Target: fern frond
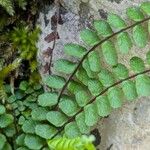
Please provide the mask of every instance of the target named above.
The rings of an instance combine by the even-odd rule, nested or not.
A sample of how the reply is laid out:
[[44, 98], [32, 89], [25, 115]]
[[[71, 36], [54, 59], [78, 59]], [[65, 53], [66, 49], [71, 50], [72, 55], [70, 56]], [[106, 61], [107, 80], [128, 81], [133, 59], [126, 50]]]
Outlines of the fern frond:
[[9, 74], [9, 73], [15, 69], [20, 65], [21, 59], [17, 59], [11, 64], [10, 64], [2, 69], [0, 72], [0, 81], [5, 79]]
[[6, 10], [8, 14], [13, 15], [14, 15], [15, 11], [14, 10], [14, 6], [12, 5], [14, 5], [12, 0], [0, 0], [0, 5]]
[[58, 138], [51, 140], [48, 141], [49, 148], [52, 150], [79, 150], [77, 149], [82, 150], [96, 150], [95, 146], [91, 143], [94, 141], [94, 136], [88, 136], [90, 137], [84, 136], [80, 137], [79, 137], [72, 139], [62, 138]]
[[[118, 50], [123, 54], [127, 54], [133, 45], [142, 48], [146, 46], [148, 42], [148, 36], [147, 31], [142, 24], [147, 23], [150, 19], [149, 14], [150, 2], [146, 3], [142, 3], [141, 7], [136, 8], [132, 7], [127, 9], [127, 16], [134, 23], [128, 26], [126, 22], [118, 15], [110, 13], [107, 21], [99, 20], [94, 21], [94, 30], [86, 29], [82, 30], [80, 36], [87, 46], [94, 46], [88, 50], [82, 46], [75, 44], [67, 44], [65, 47], [65, 52], [69, 55], [74, 56], [80, 59], [78, 64], [64, 59], [57, 60], [54, 64], [54, 70], [60, 74], [70, 75], [66, 80], [63, 76], [54, 75], [48, 76], [45, 83], [56, 91], [56, 99], [54, 99], [50, 106], [55, 107], [48, 113], [47, 120], [53, 125], [60, 128], [57, 133], [53, 135], [52, 139], [61, 132], [59, 131], [64, 131], [64, 135], [69, 138], [80, 136], [82, 134], [86, 134], [90, 127], [96, 124], [100, 117], [104, 117], [110, 114], [113, 109], [121, 107], [126, 98], [127, 101], [132, 101], [139, 96], [146, 96], [150, 95], [150, 77], [146, 73], [150, 72], [150, 69], [146, 69], [144, 62], [141, 58], [133, 56], [130, 60], [130, 67], [134, 73], [134, 74], [130, 76], [129, 68], [119, 62]], [[64, 91], [68, 96], [69, 102], [73, 109], [73, 116], [68, 105], [68, 112], [65, 111], [67, 106]], [[128, 32], [129, 28], [133, 30], [132, 38]], [[149, 52], [146, 57], [149, 64]], [[108, 65], [108, 70], [103, 66]], [[45, 106], [49, 106], [48, 101]], [[57, 119], [58, 115], [61, 119]], [[39, 95], [39, 100], [42, 98]], [[116, 42], [113, 42], [115, 38]]]

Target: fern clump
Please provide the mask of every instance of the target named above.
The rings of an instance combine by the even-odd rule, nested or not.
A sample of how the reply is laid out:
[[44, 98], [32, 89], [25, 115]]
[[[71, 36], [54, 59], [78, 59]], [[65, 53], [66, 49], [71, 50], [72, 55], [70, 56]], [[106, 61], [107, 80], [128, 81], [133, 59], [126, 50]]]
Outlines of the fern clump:
[[[126, 14], [133, 24], [129, 25], [119, 16], [112, 13], [108, 14], [108, 21], [96, 20], [93, 24], [93, 29], [85, 29], [80, 33], [81, 38], [85, 43], [85, 47], [78, 44], [71, 43], [65, 45], [64, 51], [67, 55], [75, 57], [78, 61], [74, 62], [64, 59], [60, 59], [54, 62], [54, 66], [55, 74], [48, 75], [43, 77], [43, 83], [51, 90], [44, 91], [40, 84], [31, 84], [26, 81], [22, 81], [18, 87], [14, 89], [14, 94], [12, 94], [10, 86], [4, 86], [8, 96], [5, 102], [0, 104], [0, 126], [2, 129], [0, 136], [0, 148], [5, 150], [5, 146], [11, 149], [12, 144], [8, 142], [13, 140], [13, 147], [18, 150], [27, 149], [48, 150], [46, 149], [62, 150], [73, 149], [71, 150], [82, 149], [95, 150], [92, 138], [85, 136], [90, 134], [90, 130], [101, 118], [109, 115], [114, 109], [122, 107], [123, 103], [129, 101], [133, 101], [142, 96], [150, 96], [150, 78], [148, 74], [150, 69], [146, 67], [150, 65], [150, 52], [147, 53], [145, 60], [137, 56], [132, 56], [129, 61], [129, 67], [120, 62], [118, 53], [126, 56], [134, 45], [139, 48], [143, 48], [148, 44], [150, 28], [150, 2], [143, 2], [140, 7], [134, 7], [128, 8]], [[11, 37], [13, 47], [18, 50], [22, 59], [26, 59], [30, 62], [34, 61], [35, 56], [34, 52], [36, 51], [33, 41], [36, 39], [37, 31], [33, 32], [29, 32], [28, 28], [24, 29], [15, 29]], [[127, 30], [132, 30], [131, 35]], [[84, 48], [89, 46], [91, 49]], [[148, 25], [148, 29], [144, 27]]]
[[[20, 88], [15, 90], [13, 95], [12, 96], [10, 85], [6, 85], [4, 86], [5, 90], [7, 93], [8, 98], [6, 98], [5, 103], [0, 105], [0, 125], [2, 136], [7, 139], [3, 142], [3, 138], [0, 138], [0, 143], [1, 149], [5, 149], [5, 145], [6, 147], [8, 146], [10, 150], [14, 147], [16, 149], [20, 147], [21, 146], [25, 148], [25, 143], [29, 148], [30, 149], [34, 149], [42, 147], [44, 143], [43, 139], [35, 135], [31, 135], [37, 133], [37, 135], [41, 133], [34, 128], [40, 123], [37, 123], [36, 119], [37, 117], [39, 121], [41, 115], [42, 120], [44, 115], [48, 113], [48, 110], [38, 107], [38, 105], [36, 102], [38, 95], [39, 95], [44, 92], [41, 85], [29, 85], [29, 83], [25, 81], [22, 81], [19, 86], [19, 87]], [[14, 143], [9, 143], [12, 139]], [[40, 111], [40, 115], [38, 114], [36, 113]], [[33, 119], [31, 119], [31, 114], [33, 117]], [[48, 132], [47, 135], [45, 136], [48, 136]], [[33, 112], [31, 111], [34, 110]]]

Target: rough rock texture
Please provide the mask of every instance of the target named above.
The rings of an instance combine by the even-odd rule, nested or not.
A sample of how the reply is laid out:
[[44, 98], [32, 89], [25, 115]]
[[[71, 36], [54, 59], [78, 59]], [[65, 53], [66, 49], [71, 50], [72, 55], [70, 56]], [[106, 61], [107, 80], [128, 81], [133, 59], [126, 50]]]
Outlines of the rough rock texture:
[[[98, 128], [101, 135], [101, 144], [97, 147], [101, 150], [105, 150], [111, 146], [112, 150], [150, 150], [150, 98], [143, 98], [139, 99], [135, 102], [127, 103], [120, 109], [114, 110], [109, 117], [102, 120], [97, 124], [96, 128]], [[125, 9], [130, 6], [135, 6], [140, 4], [143, 0], [64, 0], [64, 1], [61, 13], [63, 24], [58, 24], [58, 32], [60, 39], [57, 40], [53, 54], [53, 62], [59, 58], [68, 57], [63, 54], [63, 45], [70, 42], [81, 43], [79, 36], [80, 29], [87, 27], [91, 27], [91, 23], [94, 18], [98, 19], [102, 18], [106, 20], [108, 12], [112, 12], [116, 13], [120, 15], [126, 19]], [[49, 21], [54, 14], [57, 9], [53, 6], [47, 6], [45, 13], [41, 13], [38, 21], [42, 30], [42, 34], [38, 43], [39, 51], [39, 60], [41, 63], [41, 73], [44, 74], [45, 72], [44, 67], [47, 62], [49, 62], [49, 59], [44, 57], [43, 52], [47, 50], [48, 47], [52, 47], [53, 42], [47, 43], [44, 39], [49, 33], [53, 32], [52, 28], [53, 28], [51, 21]], [[141, 50], [134, 47], [128, 56], [120, 55], [120, 60], [128, 66], [128, 60], [134, 55], [140, 56], [144, 58], [146, 52], [149, 48], [149, 44], [147, 47]]]
[[99, 149], [101, 150], [105, 150], [112, 145], [112, 150], [149, 150], [150, 146], [150, 99], [145, 97], [145, 98], [138, 99], [136, 102], [128, 103], [126, 103], [119, 111], [118, 109], [113, 112], [109, 117], [109, 118], [104, 119], [97, 124], [97, 126], [101, 135], [101, 144], [99, 145]]

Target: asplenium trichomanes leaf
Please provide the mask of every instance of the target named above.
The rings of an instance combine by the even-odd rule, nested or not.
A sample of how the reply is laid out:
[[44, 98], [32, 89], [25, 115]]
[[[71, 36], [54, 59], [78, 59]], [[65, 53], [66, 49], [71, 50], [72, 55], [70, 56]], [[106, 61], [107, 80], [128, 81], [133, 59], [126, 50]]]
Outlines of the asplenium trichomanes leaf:
[[[54, 68], [57, 73], [43, 78], [43, 81], [51, 88], [53, 88], [53, 92], [48, 92], [40, 95], [38, 101], [40, 106], [51, 106], [51, 111], [47, 113], [46, 117], [50, 124], [56, 129], [51, 138], [52, 139], [59, 135], [63, 135], [69, 138], [74, 138], [90, 132], [90, 127], [96, 124], [100, 117], [104, 117], [110, 114], [113, 108], [117, 108], [121, 107], [124, 101], [132, 101], [141, 96], [146, 96], [150, 95], [150, 77], [146, 73], [150, 72], [150, 69], [145, 67], [145, 63], [140, 57], [134, 56], [129, 60], [130, 68], [128, 68], [123, 64], [118, 61], [118, 53], [127, 54], [131, 49], [133, 45], [137, 46], [139, 48], [143, 48], [148, 44], [150, 29], [150, 2], [144, 2], [138, 7], [129, 7], [126, 12], [128, 19], [132, 22], [129, 26], [119, 15], [109, 13], [107, 21], [101, 20], [97, 20], [93, 22], [94, 30], [89, 29], [85, 29], [81, 32], [80, 36], [87, 46], [92, 47], [88, 50], [83, 46], [76, 44], [66, 44], [64, 50], [65, 53], [70, 56], [76, 57], [78, 61], [76, 63], [65, 59], [59, 59], [54, 64]], [[149, 65], [150, 59], [150, 52], [148, 52], [146, 61]], [[132, 35], [129, 34], [129, 29], [132, 30]], [[108, 69], [102, 64], [109, 66]], [[131, 71], [134, 72], [131, 76]]]
[[78, 149], [83, 150], [87, 149], [85, 150], [96, 150], [96, 149], [92, 142], [93, 142], [95, 138], [93, 137], [95, 136], [90, 135], [92, 136], [87, 137], [89, 136], [84, 136], [75, 138], [73, 139], [69, 139], [64, 137], [64, 138], [53, 139], [48, 141], [48, 143], [50, 150], [76, 150]]

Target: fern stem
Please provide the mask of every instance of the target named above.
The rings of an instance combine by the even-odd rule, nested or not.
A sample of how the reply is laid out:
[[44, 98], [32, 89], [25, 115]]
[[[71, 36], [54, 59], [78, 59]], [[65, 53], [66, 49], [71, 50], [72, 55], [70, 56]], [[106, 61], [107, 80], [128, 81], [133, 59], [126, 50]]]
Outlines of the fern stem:
[[[123, 82], [134, 78], [138, 76], [139, 75], [145, 74], [150, 72], [150, 69], [148, 69], [144, 71], [136, 74], [134, 74], [130, 76], [129, 77], [118, 81], [106, 88], [101, 92], [90, 100], [86, 105], [93, 103], [96, 99], [98, 97], [104, 94], [111, 88], [117, 86]], [[65, 126], [70, 122], [74, 120], [77, 115], [83, 111], [84, 111], [84, 107], [82, 107], [76, 114], [69, 119], [68, 120], [58, 131], [51, 139], [52, 139], [62, 132]]]
[[77, 71], [81, 65], [82, 63], [88, 55], [89, 53], [93, 51], [99, 46], [106, 41], [121, 33], [134, 27], [137, 25], [141, 24], [149, 20], [150, 20], [150, 17], [148, 17], [144, 19], [129, 26], [116, 32], [100, 41], [99, 43], [94, 46], [89, 50], [88, 50], [86, 54], [82, 57], [77, 66], [73, 72], [68, 78], [65, 84], [62, 88], [58, 96], [58, 104], [57, 102], [56, 108], [57, 106], [58, 105], [61, 98], [66, 88], [70, 81], [74, 76]]
[[100, 96], [106, 93], [109, 89], [118, 85], [125, 81], [132, 79], [139, 75], [145, 74], [149, 72], [150, 72], [150, 69], [146, 70], [142, 72], [132, 75], [127, 78], [120, 80], [116, 82], [110, 86], [106, 88], [99, 94], [92, 98], [89, 102], [88, 104], [87, 102], [87, 105], [92, 103], [92, 101], [93, 103], [95, 99]]

